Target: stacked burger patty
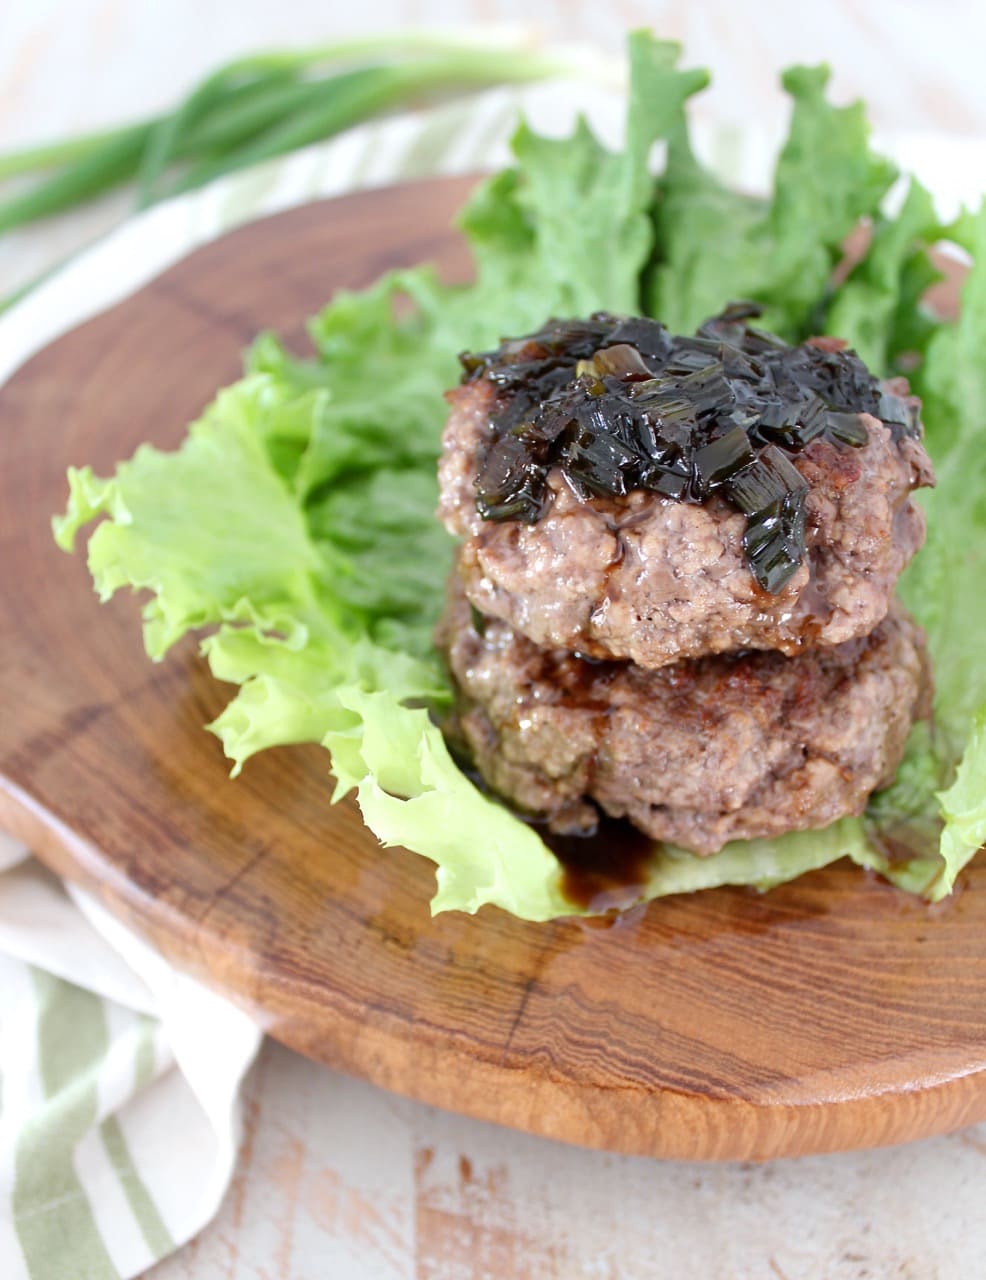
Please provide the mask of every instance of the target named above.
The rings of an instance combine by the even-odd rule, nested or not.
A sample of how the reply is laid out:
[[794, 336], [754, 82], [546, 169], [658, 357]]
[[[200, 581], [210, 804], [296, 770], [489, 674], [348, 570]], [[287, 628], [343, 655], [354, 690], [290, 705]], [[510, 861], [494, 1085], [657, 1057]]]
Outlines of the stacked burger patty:
[[493, 791], [560, 833], [592, 832], [601, 814], [626, 818], [649, 835], [707, 855], [732, 840], [818, 827], [863, 809], [870, 794], [893, 779], [912, 722], [929, 710], [930, 676], [923, 635], [893, 597], [897, 579], [924, 539], [923, 515], [910, 494], [933, 480], [914, 399], [901, 379], [881, 385], [840, 341], [816, 338], [794, 347], [750, 325], [757, 308], [741, 303], [709, 321], [693, 336], [673, 337], [656, 321], [598, 314], [585, 321], [551, 321], [538, 333], [504, 342], [495, 352], [463, 356], [464, 380], [448, 397], [452, 408], [443, 439], [440, 514], [450, 532], [463, 539], [439, 636], [460, 695], [452, 729]]

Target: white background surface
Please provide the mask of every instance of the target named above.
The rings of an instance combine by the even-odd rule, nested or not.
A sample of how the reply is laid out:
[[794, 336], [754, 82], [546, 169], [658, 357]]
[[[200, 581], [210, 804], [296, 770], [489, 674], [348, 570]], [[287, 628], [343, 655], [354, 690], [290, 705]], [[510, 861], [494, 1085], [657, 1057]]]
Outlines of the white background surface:
[[[652, 1280], [697, 1276], [754, 1280], [973, 1280], [986, 1274], [986, 1233], [981, 1210], [986, 1182], [986, 1128], [894, 1151], [757, 1166], [671, 1165], [583, 1152], [446, 1115], [381, 1093], [267, 1045], [248, 1085], [246, 1137], [239, 1174], [219, 1218], [194, 1245], [156, 1269], [155, 1280], [451, 1280], [489, 1276], [501, 1280]], [[821, 6], [770, 1], [524, 4], [510, 0], [423, 0], [344, 6], [332, 0], [0, 0], [0, 150], [73, 130], [113, 123], [159, 108], [216, 62], [251, 48], [311, 42], [366, 29], [468, 21], [535, 22], [553, 38], [593, 42], [617, 54], [626, 28], [647, 23], [684, 41], [689, 61], [714, 67], [717, 85], [698, 110], [716, 119], [776, 126], [783, 109], [773, 70], [792, 61], [826, 58], [835, 65], [834, 95], [842, 99], [864, 93], [881, 131], [948, 131], [986, 139], [986, 5], [832, 0]], [[30, 277], [123, 215], [127, 201], [117, 199], [0, 243], [0, 293]]]

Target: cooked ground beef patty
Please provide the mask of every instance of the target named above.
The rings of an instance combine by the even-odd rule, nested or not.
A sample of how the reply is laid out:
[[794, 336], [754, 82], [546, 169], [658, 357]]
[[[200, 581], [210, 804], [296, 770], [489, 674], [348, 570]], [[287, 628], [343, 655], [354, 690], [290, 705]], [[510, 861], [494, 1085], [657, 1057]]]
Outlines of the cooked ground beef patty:
[[922, 632], [895, 602], [871, 635], [788, 658], [776, 652], [750, 652], [712, 657], [646, 670], [628, 662], [590, 662], [562, 651], [542, 651], [501, 620], [477, 617], [455, 578], [439, 635], [461, 695], [453, 730], [464, 742], [490, 787], [528, 813], [544, 817], [555, 830], [573, 831], [590, 827], [597, 817], [593, 802], [614, 817], [625, 817], [649, 835], [707, 855], [731, 839], [774, 836], [795, 829], [817, 828], [863, 809], [871, 792], [893, 779], [912, 721], [927, 714], [931, 683]]
[[810, 486], [806, 501], [807, 558], [781, 592], [770, 594], [758, 585], [743, 557], [744, 517], [717, 496], [700, 505], [676, 501], [640, 489], [621, 499], [577, 497], [558, 469], [549, 473], [549, 505], [536, 524], [484, 522], [476, 508], [477, 457], [490, 437], [494, 389], [483, 376], [450, 392], [451, 412], [442, 442], [440, 515], [451, 533], [466, 537], [459, 567], [467, 596], [483, 614], [502, 620], [539, 646], [574, 651], [596, 659], [629, 659], [642, 667], [656, 668], [687, 658], [751, 648], [793, 654], [814, 646], [834, 646], [868, 634], [887, 614], [897, 578], [924, 540], [924, 513], [909, 499], [913, 489], [933, 483], [933, 469], [920, 441], [907, 437], [895, 440], [891, 430], [871, 414], [859, 415], [869, 431], [869, 444], [850, 449], [819, 438], [791, 460]]

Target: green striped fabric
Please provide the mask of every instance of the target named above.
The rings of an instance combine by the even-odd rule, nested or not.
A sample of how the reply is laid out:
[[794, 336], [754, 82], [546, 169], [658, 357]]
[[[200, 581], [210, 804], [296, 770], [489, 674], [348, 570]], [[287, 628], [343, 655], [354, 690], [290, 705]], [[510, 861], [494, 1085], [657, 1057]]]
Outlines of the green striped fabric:
[[23, 1124], [15, 1148], [12, 1211], [17, 1237], [28, 1273], [33, 1277], [68, 1275], [68, 1264], [92, 1279], [114, 1276], [114, 1263], [99, 1231], [93, 1209], [74, 1165], [74, 1153], [84, 1137], [98, 1125], [98, 1076], [110, 1048], [106, 1011], [99, 997], [35, 968], [31, 972], [36, 1019], [34, 1033], [39, 1090], [36, 1108]]
[[[236, 1160], [239, 1084], [259, 1045], [260, 1032], [245, 1015], [196, 983], [173, 972], [162, 959], [81, 894], [70, 895], [58, 881], [11, 844], [0, 842], [0, 1279], [13, 1280], [107, 1280], [138, 1275], [201, 1228], [215, 1214]], [[88, 989], [66, 979], [73, 972], [85, 977]]]

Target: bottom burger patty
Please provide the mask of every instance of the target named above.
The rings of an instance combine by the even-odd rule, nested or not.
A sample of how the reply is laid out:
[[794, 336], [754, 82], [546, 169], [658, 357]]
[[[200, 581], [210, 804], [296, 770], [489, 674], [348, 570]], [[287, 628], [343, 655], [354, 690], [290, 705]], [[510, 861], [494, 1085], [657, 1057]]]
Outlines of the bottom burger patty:
[[912, 721], [929, 713], [930, 673], [922, 632], [897, 603], [870, 636], [791, 657], [763, 651], [718, 655], [648, 671], [626, 662], [593, 662], [565, 652], [541, 650], [502, 621], [475, 614], [455, 577], [438, 636], [460, 693], [451, 733], [462, 741], [492, 790], [557, 831], [591, 830], [598, 817], [597, 805], [612, 817], [625, 817], [649, 835], [707, 855], [732, 839], [775, 836], [792, 830], [816, 828], [863, 810], [870, 794], [893, 779]]

